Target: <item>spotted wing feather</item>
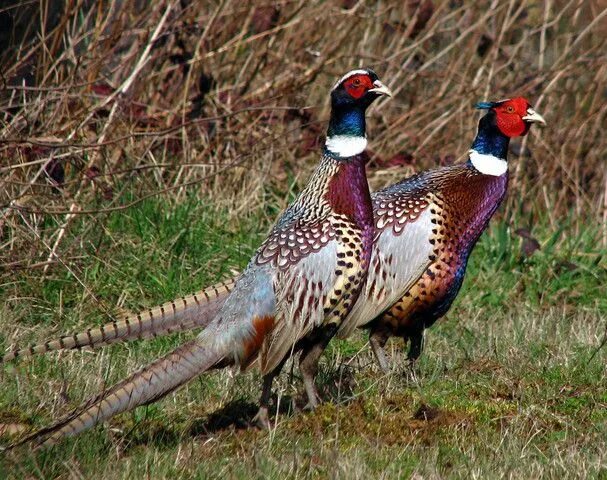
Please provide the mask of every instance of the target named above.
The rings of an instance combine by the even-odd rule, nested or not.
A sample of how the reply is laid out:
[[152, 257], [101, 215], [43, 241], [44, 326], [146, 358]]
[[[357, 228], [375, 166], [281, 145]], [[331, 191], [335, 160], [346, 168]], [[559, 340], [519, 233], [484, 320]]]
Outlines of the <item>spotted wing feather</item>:
[[433, 247], [431, 242], [432, 238], [433, 202], [431, 196], [424, 197], [412, 191], [408, 195], [398, 194], [374, 196], [374, 206], [376, 226], [376, 237], [366, 287], [347, 318], [340, 327], [339, 336], [346, 339], [356, 328], [365, 326], [402, 297], [415, 283], [430, 264]]
[[267, 340], [261, 360], [261, 370], [265, 373], [273, 370], [296, 344], [300, 340], [310, 333], [315, 327], [319, 327], [330, 312], [325, 310], [328, 297], [336, 285], [336, 260], [337, 242], [331, 241], [318, 251], [303, 258], [288, 270], [277, 270], [274, 281], [277, 303], [277, 326]]
[[260, 365], [262, 372], [267, 373], [276, 367], [294, 346], [296, 342], [305, 336], [315, 327], [319, 326], [325, 317], [324, 306], [327, 296], [336, 282], [335, 273], [337, 260], [335, 234], [329, 222], [305, 223], [296, 220], [287, 224], [283, 223], [259, 249], [254, 263], [271, 267], [273, 272], [273, 283], [276, 302], [275, 327], [264, 341]]

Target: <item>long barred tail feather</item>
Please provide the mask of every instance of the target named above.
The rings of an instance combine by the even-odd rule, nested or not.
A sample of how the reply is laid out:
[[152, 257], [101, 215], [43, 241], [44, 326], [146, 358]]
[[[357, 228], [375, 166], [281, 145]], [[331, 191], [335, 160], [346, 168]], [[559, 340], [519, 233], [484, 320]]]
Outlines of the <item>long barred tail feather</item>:
[[136, 314], [128, 315], [117, 321], [110, 322], [100, 327], [90, 328], [83, 332], [64, 336], [25, 348], [15, 348], [0, 358], [0, 364], [16, 359], [59, 350], [102, 347], [113, 343], [166, 335], [176, 332], [206, 327], [214, 317], [234, 287], [235, 278], [212, 286], [194, 294], [168, 302], [158, 307]]
[[38, 446], [50, 446], [69, 436], [73, 436], [98, 424], [118, 414], [152, 402], [166, 395], [214, 366], [223, 360], [226, 354], [216, 348], [205, 346], [197, 339], [185, 344], [163, 357], [155, 361], [124, 380], [87, 401], [71, 413], [50, 427], [42, 429], [23, 439], [10, 448], [29, 442]]

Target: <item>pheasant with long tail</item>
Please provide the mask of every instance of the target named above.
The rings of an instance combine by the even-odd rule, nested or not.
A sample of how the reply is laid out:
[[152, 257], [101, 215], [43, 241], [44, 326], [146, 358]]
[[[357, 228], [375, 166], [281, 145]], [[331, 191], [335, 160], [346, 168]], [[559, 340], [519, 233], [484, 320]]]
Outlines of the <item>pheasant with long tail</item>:
[[208, 370], [233, 365], [245, 368], [257, 363], [263, 376], [263, 388], [257, 420], [267, 426], [268, 405], [273, 379], [287, 359], [296, 351], [301, 351], [299, 363], [310, 407], [317, 406], [318, 397], [314, 381], [319, 357], [355, 303], [366, 279], [373, 243], [373, 214], [365, 172], [366, 144], [365, 111], [376, 98], [391, 94], [371, 69], [359, 69], [346, 73], [331, 90], [331, 116], [322, 158], [307, 186], [281, 216], [267, 239], [260, 247], [213, 319], [197, 337], [93, 398], [51, 427], [41, 430], [25, 440], [48, 445], [87, 429], [120, 413], [155, 401]]
[[[400, 336], [409, 346], [409, 359], [415, 361], [422, 352], [424, 331], [447, 313], [462, 285], [470, 253], [506, 194], [508, 179], [507, 153], [510, 139], [527, 134], [532, 124], [546, 125], [544, 118], [533, 109], [524, 97], [477, 104], [477, 108], [489, 110], [481, 119], [466, 163], [444, 167], [420, 173], [372, 194], [376, 231], [376, 238], [366, 288], [338, 334], [346, 338], [356, 327], [370, 329], [370, 343], [382, 369], [389, 369], [384, 347], [390, 336]], [[184, 306], [191, 321], [184, 326], [180, 316], [172, 317], [168, 313], [162, 328], [154, 329], [153, 333], [159, 335], [168, 333], [167, 326], [177, 329], [205, 328], [209, 321], [199, 305]], [[3, 359], [11, 359], [17, 354], [48, 351], [47, 344], [59, 348], [59, 339], [9, 353]], [[233, 281], [226, 281], [213, 302], [223, 301]], [[122, 327], [120, 341], [139, 338], [138, 329], [128, 332]], [[81, 333], [82, 345], [99, 346], [109, 342], [86, 343], [87, 333]], [[97, 341], [102, 336], [97, 328], [92, 335]], [[104, 327], [111, 332], [112, 323]]]

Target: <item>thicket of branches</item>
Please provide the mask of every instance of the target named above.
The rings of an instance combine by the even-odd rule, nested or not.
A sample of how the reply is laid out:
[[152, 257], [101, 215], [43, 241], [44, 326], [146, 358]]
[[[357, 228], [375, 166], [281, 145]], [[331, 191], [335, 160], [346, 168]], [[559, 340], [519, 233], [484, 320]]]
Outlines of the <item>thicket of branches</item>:
[[478, 101], [524, 94], [548, 120], [548, 128], [512, 145], [511, 190], [507, 214], [523, 212], [527, 218], [546, 217], [555, 226], [566, 216], [607, 228], [607, 141], [604, 132], [607, 121], [607, 11], [601, 1], [532, 1], [410, 0], [406, 2], [322, 1], [241, 2], [232, 0], [135, 2], [66, 0], [57, 2], [5, 2], [0, 11], [1, 74], [0, 79], [0, 264], [5, 268], [52, 265], [73, 253], [78, 240], [69, 234], [79, 214], [101, 223], [107, 211], [126, 208], [154, 194], [176, 202], [189, 192], [233, 208], [235, 214], [262, 206], [272, 191], [284, 204], [290, 178], [304, 179], [318, 159], [318, 146], [328, 114], [327, 92], [337, 77], [352, 67], [372, 66], [397, 95], [372, 110], [369, 137], [373, 156], [369, 169], [371, 185], [377, 188], [417, 170], [462, 160], [474, 135], [478, 114], [471, 106]]

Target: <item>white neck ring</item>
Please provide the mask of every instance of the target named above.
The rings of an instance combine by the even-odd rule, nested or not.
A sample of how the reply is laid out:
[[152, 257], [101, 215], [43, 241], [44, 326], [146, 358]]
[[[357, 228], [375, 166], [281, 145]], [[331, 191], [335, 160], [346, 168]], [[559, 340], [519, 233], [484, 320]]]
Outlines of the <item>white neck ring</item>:
[[469, 157], [472, 164], [480, 173], [493, 176], [500, 176], [505, 174], [508, 169], [506, 160], [497, 157], [493, 155], [480, 153], [475, 150], [470, 150]]
[[357, 155], [363, 152], [367, 146], [367, 138], [360, 136], [336, 135], [335, 136], [327, 137], [325, 144], [326, 149], [333, 154], [340, 157], [349, 157]]

